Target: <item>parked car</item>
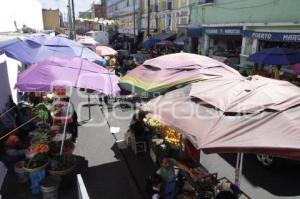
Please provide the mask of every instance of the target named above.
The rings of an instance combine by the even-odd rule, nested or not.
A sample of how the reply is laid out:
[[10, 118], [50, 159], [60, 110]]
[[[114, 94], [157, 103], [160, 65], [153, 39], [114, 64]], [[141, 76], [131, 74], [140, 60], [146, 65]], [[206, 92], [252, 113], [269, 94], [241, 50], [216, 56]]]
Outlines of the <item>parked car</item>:
[[277, 157], [265, 154], [260, 154], [256, 155], [258, 162], [264, 167], [269, 169], [274, 168], [278, 168], [284, 165], [289, 164], [296, 165], [300, 165], [300, 161]]
[[280, 162], [279, 158], [277, 158], [273, 156], [265, 154], [260, 154], [256, 156], [258, 161], [259, 161], [259, 164], [260, 162], [262, 166], [269, 168], [274, 167], [278, 161]]

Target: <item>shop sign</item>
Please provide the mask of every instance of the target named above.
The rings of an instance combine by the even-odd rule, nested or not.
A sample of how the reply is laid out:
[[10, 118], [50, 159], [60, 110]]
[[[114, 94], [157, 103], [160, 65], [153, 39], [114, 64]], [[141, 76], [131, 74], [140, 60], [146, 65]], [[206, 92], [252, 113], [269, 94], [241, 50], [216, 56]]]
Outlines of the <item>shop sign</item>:
[[209, 35], [242, 35], [243, 29], [242, 27], [217, 27], [215, 28], [205, 28], [205, 33]]
[[249, 37], [260, 40], [269, 41], [274, 41], [291, 42], [300, 42], [300, 33], [282, 33], [258, 32], [248, 31], [244, 31], [244, 36]]

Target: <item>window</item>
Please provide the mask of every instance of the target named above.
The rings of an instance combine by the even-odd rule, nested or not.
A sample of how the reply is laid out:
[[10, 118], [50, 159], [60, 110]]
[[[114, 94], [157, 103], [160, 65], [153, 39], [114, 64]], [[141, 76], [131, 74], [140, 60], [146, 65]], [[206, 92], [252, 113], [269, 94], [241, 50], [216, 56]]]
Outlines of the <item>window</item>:
[[167, 10], [172, 10], [172, 1], [171, 0], [167, 0]]
[[158, 12], [159, 11], [159, 7], [158, 4], [155, 4], [154, 7], [154, 12]]
[[172, 25], [172, 18], [171, 14], [166, 14], [165, 17], [165, 29], [170, 29]]
[[204, 4], [214, 3], [216, 1], [214, 0], [199, 0], [198, 3], [199, 5]]

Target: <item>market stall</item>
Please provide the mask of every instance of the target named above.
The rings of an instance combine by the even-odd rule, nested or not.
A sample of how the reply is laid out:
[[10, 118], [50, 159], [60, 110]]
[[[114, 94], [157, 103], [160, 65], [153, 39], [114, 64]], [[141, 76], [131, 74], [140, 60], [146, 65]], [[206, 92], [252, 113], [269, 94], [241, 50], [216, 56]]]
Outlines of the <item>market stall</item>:
[[[288, 82], [269, 79], [257, 76], [247, 78], [241, 77], [237, 78], [221, 79], [213, 79], [193, 84], [158, 97], [152, 100], [144, 106], [144, 109], [150, 112], [149, 116], [174, 129], [181, 133], [183, 137], [187, 138], [197, 149], [201, 149], [206, 153], [239, 153], [267, 154], [279, 157], [295, 159], [299, 159], [300, 155], [299, 142], [300, 138], [299, 131], [299, 100], [300, 92], [299, 88]], [[235, 184], [239, 186], [239, 179], [242, 169], [242, 154], [239, 157], [236, 180]]]
[[[61, 143], [64, 138], [62, 135], [63, 133], [63, 127], [64, 123], [60, 124], [54, 132], [49, 111], [51, 111], [47, 103], [40, 102], [35, 106], [29, 103], [25, 109], [23, 108], [31, 117], [31, 118], [5, 135], [1, 137], [1, 140], [7, 138], [5, 142], [6, 148], [6, 153], [13, 158], [20, 160], [15, 164], [14, 169], [18, 178], [18, 182], [22, 183], [27, 182], [29, 177], [30, 185], [33, 194], [37, 194], [41, 192], [40, 182], [46, 177], [48, 173], [53, 176], [64, 176], [70, 174], [75, 167], [76, 163], [76, 158], [72, 154], [75, 145], [71, 141], [72, 151], [63, 150], [63, 153], [59, 153]], [[31, 131], [27, 127], [28, 132], [21, 128], [29, 124], [29, 122], [32, 126]], [[58, 189], [56, 188], [52, 190], [52, 194], [57, 194]], [[64, 149], [69, 148], [66, 143]], [[61, 135], [59, 140], [57, 134]], [[58, 150], [58, 154], [53, 152]], [[24, 134], [28, 134], [25, 138]]]
[[178, 184], [182, 184], [181, 191], [182, 193], [177, 197], [182, 198], [193, 198], [197, 199], [214, 198], [220, 197], [224, 194], [232, 194], [232, 198], [237, 198], [243, 195], [243, 198], [250, 198], [244, 193], [233, 183], [227, 179], [221, 178], [219, 179], [217, 173], [210, 173], [201, 165], [199, 160], [200, 156], [200, 150], [196, 149], [180, 132], [168, 126], [149, 116], [146, 116], [143, 121], [150, 130], [150, 136], [148, 140], [150, 156], [156, 165], [160, 156], [161, 157], [166, 156], [175, 159], [188, 166], [192, 172], [194, 177], [192, 178], [187, 172], [177, 171]]
[[[26, 158], [18, 162], [15, 166], [15, 170], [20, 177], [25, 177], [24, 173], [28, 173], [30, 178], [32, 193], [36, 194], [42, 191], [44, 195], [49, 194], [57, 195], [59, 179], [54, 179], [55, 184], [44, 182], [49, 180], [47, 175], [59, 177], [71, 174], [76, 165], [76, 157], [72, 155], [75, 148], [74, 130], [77, 126], [71, 126], [77, 122], [74, 118], [74, 108], [69, 99], [72, 94], [72, 88], [78, 88], [91, 89], [107, 95], [116, 95], [119, 91], [118, 84], [118, 78], [114, 75], [98, 65], [83, 59], [77, 57], [59, 56], [45, 60], [33, 65], [27, 70], [20, 74], [16, 86], [18, 90], [23, 92], [40, 93], [40, 97], [36, 101], [36, 105], [29, 104], [27, 109], [28, 115], [27, 119], [16, 128], [12, 130], [0, 138], [1, 140], [10, 136], [15, 136], [10, 142], [9, 153], [20, 159], [24, 154]], [[28, 132], [28, 136], [24, 136], [28, 142], [24, 142], [21, 146], [17, 135], [24, 135], [24, 131], [20, 134], [15, 132], [30, 123], [32, 125], [32, 129]], [[53, 97], [47, 100], [47, 96]]]

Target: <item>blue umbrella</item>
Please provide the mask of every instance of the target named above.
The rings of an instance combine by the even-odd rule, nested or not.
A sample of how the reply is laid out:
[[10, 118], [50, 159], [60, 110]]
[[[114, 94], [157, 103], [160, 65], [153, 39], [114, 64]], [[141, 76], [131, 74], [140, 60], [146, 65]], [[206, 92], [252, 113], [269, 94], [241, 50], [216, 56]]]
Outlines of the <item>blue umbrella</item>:
[[298, 63], [300, 63], [300, 53], [294, 50], [286, 48], [268, 48], [270, 49], [265, 49], [261, 51], [256, 53], [249, 56], [247, 60], [253, 62], [261, 64], [276, 65], [292, 65]]
[[146, 48], [150, 48], [154, 46], [159, 42], [160, 42], [160, 40], [151, 38], [147, 39], [143, 44], [143, 47]]
[[105, 60], [94, 52], [88, 48], [74, 41], [67, 39], [63, 37], [57, 37], [41, 35], [40, 36], [36, 36], [23, 39], [19, 38], [3, 42], [0, 42], [0, 52], [1, 54], [5, 53], [8, 57], [21, 61], [23, 63], [30, 65], [46, 59], [53, 56], [60, 55], [79, 57], [92, 61], [98, 60], [98, 62], [105, 64]]

